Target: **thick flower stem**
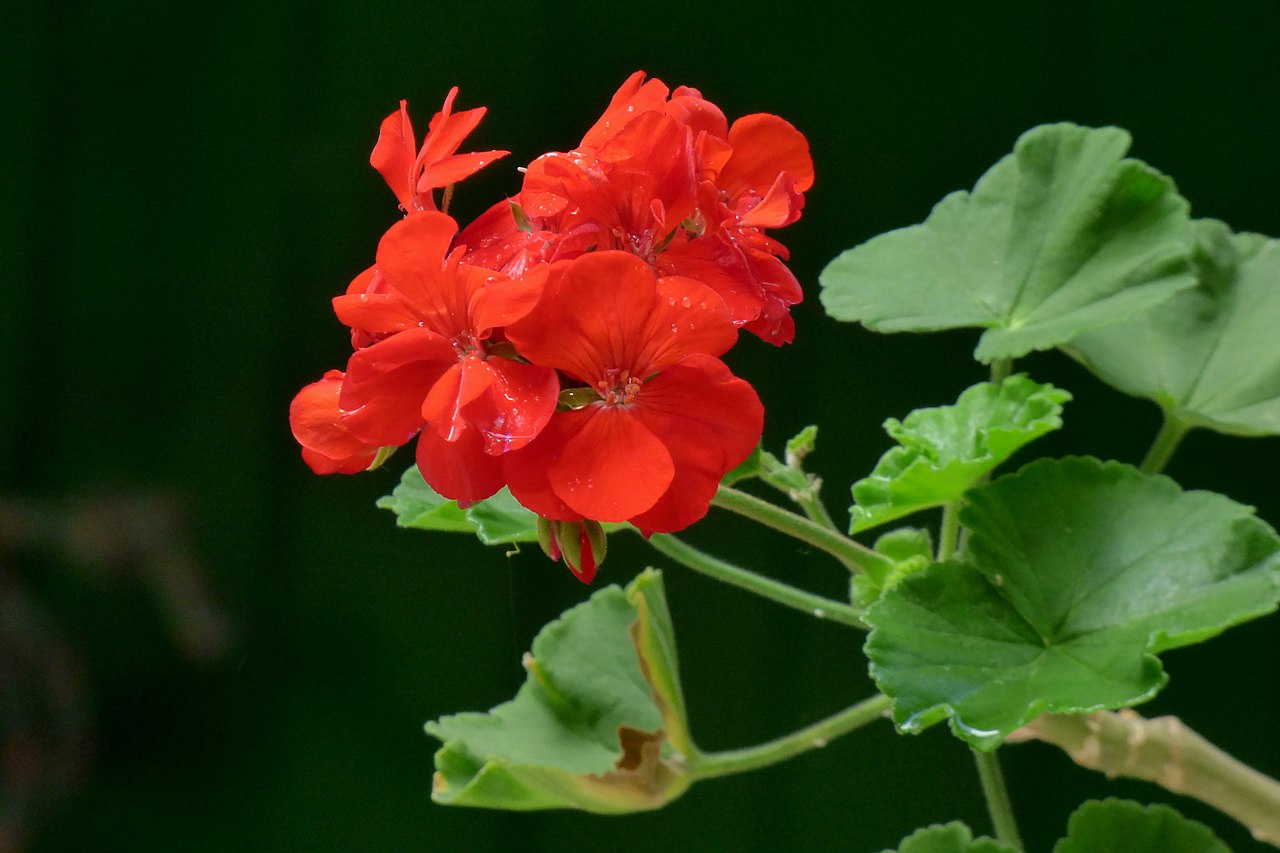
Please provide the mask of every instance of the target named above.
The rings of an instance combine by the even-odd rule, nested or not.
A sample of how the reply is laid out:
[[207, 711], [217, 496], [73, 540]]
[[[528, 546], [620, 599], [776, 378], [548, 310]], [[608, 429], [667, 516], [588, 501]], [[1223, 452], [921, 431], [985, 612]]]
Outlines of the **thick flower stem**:
[[1190, 428], [1166, 412], [1160, 431], [1139, 467], [1145, 473], [1152, 474], [1161, 473], [1178, 447], [1181, 441]]
[[1013, 360], [1009, 358], [993, 360], [990, 365], [990, 383], [999, 384], [1012, 373]]
[[892, 563], [887, 558], [853, 540], [809, 519], [781, 508], [774, 504], [730, 487], [721, 485], [712, 500], [712, 505], [726, 509], [758, 522], [820, 549], [851, 565], [865, 570], [873, 566], [887, 569]]
[[693, 570], [786, 606], [806, 612], [813, 616], [866, 630], [866, 626], [855, 609], [846, 604], [819, 596], [739, 567], [708, 554], [669, 534], [653, 534], [648, 540], [655, 550]]
[[832, 740], [868, 724], [881, 717], [892, 706], [892, 700], [886, 696], [878, 694], [826, 719], [793, 733], [761, 745], [728, 751], [698, 754], [687, 759], [687, 768], [695, 780], [744, 772], [776, 764], [813, 749], [824, 747]]
[[1086, 715], [1043, 715], [1017, 733], [1017, 739], [1038, 739], [1061, 747], [1076, 763], [1112, 776], [1126, 776], [1154, 782], [1173, 792], [1201, 800], [1244, 824], [1258, 840], [1280, 848], [1280, 782], [1241, 763], [1171, 716], [1147, 719], [1126, 708], [1118, 712], [1101, 711]]
[[997, 839], [1018, 851], [1024, 850], [1014, 816], [1012, 806], [997, 755], [995, 751], [988, 752], [972, 749], [984, 794]]

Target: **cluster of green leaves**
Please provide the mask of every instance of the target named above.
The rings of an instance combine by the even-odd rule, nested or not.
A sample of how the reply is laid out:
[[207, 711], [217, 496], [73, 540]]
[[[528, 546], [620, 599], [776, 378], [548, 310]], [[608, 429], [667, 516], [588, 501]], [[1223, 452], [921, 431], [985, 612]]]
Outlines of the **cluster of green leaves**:
[[[852, 566], [851, 602], [870, 629], [864, 651], [900, 731], [916, 732], [946, 720], [958, 738], [990, 751], [1039, 715], [1124, 708], [1149, 700], [1167, 681], [1158, 653], [1204, 640], [1280, 605], [1280, 537], [1249, 508], [1218, 494], [1186, 490], [1154, 471], [1090, 458], [1040, 459], [993, 480], [996, 469], [1037, 438], [1060, 427], [1068, 392], [1007, 371], [1010, 361], [1031, 351], [1060, 348], [1117, 389], [1160, 405], [1172, 443], [1192, 427], [1252, 436], [1280, 434], [1280, 351], [1270, 339], [1280, 324], [1280, 253], [1274, 240], [1191, 218], [1171, 179], [1126, 155], [1130, 141], [1125, 131], [1060, 124], [1033, 129], [969, 191], [946, 196], [923, 223], [881, 235], [838, 256], [821, 275], [827, 313], [884, 332], [981, 328], [975, 356], [1002, 378], [970, 387], [951, 405], [922, 409], [884, 424], [895, 444], [853, 489], [849, 535], [880, 529], [874, 550], [887, 559]], [[674, 639], [658, 574], [648, 570], [627, 587], [604, 589], [540, 633], [526, 662], [528, 681], [513, 700], [485, 714], [461, 714], [430, 723], [426, 729], [445, 743], [436, 756], [438, 802], [516, 809], [564, 807], [613, 812], [660, 807], [700, 777], [678, 682]], [[1109, 801], [1081, 808], [1055, 853], [1110, 850], [1119, 835], [1133, 851], [1225, 850], [1209, 831], [1165, 809]], [[384, 505], [406, 527], [476, 534], [486, 545], [535, 541], [536, 519], [505, 492], [464, 509], [437, 496], [412, 468]], [[797, 503], [812, 524], [835, 527], [817, 493], [822, 481], [803, 468], [817, 437], [811, 427], [788, 443], [783, 460], [761, 449], [729, 474], [726, 483], [757, 478]], [[899, 853], [1000, 852], [1011, 848], [951, 823], [923, 830], [902, 843]], [[943, 512], [937, 543], [927, 528], [885, 526], [939, 507]]]

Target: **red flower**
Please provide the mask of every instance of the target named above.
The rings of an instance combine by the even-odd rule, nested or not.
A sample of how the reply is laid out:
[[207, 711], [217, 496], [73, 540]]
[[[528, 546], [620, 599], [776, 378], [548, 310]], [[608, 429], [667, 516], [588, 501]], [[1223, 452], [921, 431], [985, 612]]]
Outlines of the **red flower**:
[[406, 214], [437, 209], [432, 194], [433, 190], [454, 184], [510, 152], [497, 150], [462, 154], [454, 153], [479, 122], [487, 110], [483, 107], [451, 114], [452, 103], [459, 90], [453, 86], [446, 97], [442, 110], [432, 118], [421, 148], [417, 147], [405, 100], [401, 100], [399, 109], [382, 121], [378, 140], [370, 157], [370, 163], [384, 178], [397, 197]]
[[573, 152], [544, 154], [529, 166], [519, 200], [526, 222], [518, 224], [507, 208], [494, 208], [460, 238], [474, 250], [476, 263], [508, 271], [605, 248], [627, 250], [653, 265], [661, 274], [694, 277], [715, 290], [726, 301], [734, 322], [774, 344], [789, 342], [795, 333], [788, 309], [803, 298], [803, 290], [783, 262], [787, 249], [762, 232], [797, 220], [814, 175], [806, 139], [793, 126], [773, 114], [746, 115], [729, 126], [720, 110], [694, 90], [682, 87], [669, 96], [668, 87], [637, 72], [622, 85], [601, 117]]
[[521, 451], [503, 457], [503, 467], [513, 494], [522, 504], [553, 520], [631, 521], [646, 532], [680, 530], [703, 516], [722, 476], [758, 446], [764, 411], [751, 385], [733, 376], [717, 356], [731, 347], [737, 336], [726, 307], [713, 291], [696, 281], [675, 277], [657, 278], [649, 266], [627, 252], [605, 251], [584, 256], [553, 271], [541, 301], [527, 316], [507, 327], [507, 336], [520, 352], [535, 363], [554, 367], [586, 385], [577, 394], [588, 402], [579, 409], [557, 413], [535, 441]]
[[525, 445], [546, 425], [556, 405], [559, 384], [554, 371], [495, 355], [493, 331], [530, 310], [542, 290], [538, 275], [512, 281], [493, 272], [461, 263], [462, 247], [449, 252], [457, 224], [443, 213], [425, 212], [394, 224], [379, 244], [376, 267], [382, 283], [374, 292], [350, 293], [333, 300], [340, 320], [375, 341], [352, 354], [340, 397], [343, 426], [362, 442], [379, 445], [402, 445], [421, 429], [416, 458], [425, 480], [444, 497], [469, 501], [489, 497], [503, 485], [498, 455]]
[[302, 457], [316, 474], [357, 473], [366, 470], [373, 465], [381, 447], [364, 443], [351, 434], [343, 424], [340, 416], [339, 399], [344, 376], [340, 371], [330, 370], [318, 381], [304, 387], [295, 397], [290, 406], [290, 427], [296, 439], [302, 446]]

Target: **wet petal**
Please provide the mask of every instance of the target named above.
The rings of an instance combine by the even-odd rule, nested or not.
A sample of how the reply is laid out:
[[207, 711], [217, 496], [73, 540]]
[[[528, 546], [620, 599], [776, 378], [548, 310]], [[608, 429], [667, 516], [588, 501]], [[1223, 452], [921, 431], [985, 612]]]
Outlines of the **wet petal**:
[[345, 473], [356, 473], [368, 469], [380, 447], [367, 444], [354, 437], [343, 424], [340, 416], [339, 399], [344, 377], [341, 371], [329, 370], [322, 379], [302, 388], [291, 403], [289, 413], [291, 432], [302, 447], [302, 455], [307, 464], [318, 474]]
[[754, 114], [739, 118], [729, 130], [728, 140], [734, 153], [720, 175], [720, 186], [732, 197], [750, 187], [763, 194], [783, 171], [795, 179], [795, 190], [802, 193], [811, 188], [814, 178], [813, 164], [807, 141], [803, 134], [787, 121], [773, 114]]
[[414, 187], [414, 170], [416, 147], [413, 129], [407, 111], [407, 101], [401, 100], [399, 110], [386, 117], [381, 124], [378, 139], [370, 157], [370, 163], [384, 178], [404, 209], [408, 211], [413, 209]]
[[398, 445], [406, 443], [423, 424], [421, 408], [428, 391], [457, 359], [451, 342], [426, 329], [412, 328], [359, 350], [350, 359], [340, 398], [343, 423], [352, 434], [369, 444]]
[[566, 442], [562, 453], [549, 472], [549, 479], [556, 494], [571, 508], [588, 518], [604, 522], [618, 522], [650, 509], [671, 483], [674, 473], [672, 458], [664, 445], [628, 407], [595, 406], [566, 414], [579, 416], [580, 428]]
[[416, 462], [426, 483], [439, 494], [452, 500], [475, 501], [490, 497], [503, 487], [504, 481], [500, 460], [483, 452], [483, 441], [475, 430], [464, 430], [456, 441], [445, 441], [433, 428], [421, 432], [416, 449]]
[[724, 474], [745, 459], [759, 444], [763, 423], [763, 406], [753, 388], [745, 381], [735, 377], [720, 360], [704, 356], [693, 356], [650, 380], [642, 389], [636, 411], [647, 427], [662, 441], [672, 456], [676, 473], [670, 485], [651, 510], [629, 519], [645, 533], [677, 531], [703, 518]]

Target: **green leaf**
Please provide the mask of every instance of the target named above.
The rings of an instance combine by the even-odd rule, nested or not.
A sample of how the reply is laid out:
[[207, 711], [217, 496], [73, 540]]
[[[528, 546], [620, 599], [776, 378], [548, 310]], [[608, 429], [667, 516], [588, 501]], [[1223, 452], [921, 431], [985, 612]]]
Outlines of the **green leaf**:
[[964, 391], [955, 405], [915, 410], [901, 422], [889, 418], [884, 429], [900, 444], [882, 457], [871, 475], [852, 486], [855, 505], [851, 507], [851, 533], [869, 529], [920, 510], [950, 503], [1025, 444], [1062, 425], [1062, 406], [1072, 395], [1053, 386], [1037, 384], [1021, 374], [1008, 377], [1001, 384], [981, 383]]
[[391, 495], [385, 496], [377, 501], [377, 506], [395, 513], [397, 526], [416, 529], [474, 533], [477, 527], [454, 502], [439, 495], [426, 484], [416, 466], [411, 466], [403, 473], [400, 484], [396, 486]]
[[1167, 477], [1146, 475], [1129, 466], [1083, 458], [1034, 461], [1019, 472], [970, 491], [960, 520], [971, 530], [965, 562], [938, 563], [899, 582], [864, 617], [873, 628], [865, 647], [879, 688], [895, 700], [894, 720], [902, 731], [915, 732], [949, 717], [955, 734], [979, 748], [989, 749], [1042, 712], [1074, 713], [1131, 706], [1152, 697], [1168, 680], [1155, 653], [1209, 639], [1232, 625], [1272, 612], [1280, 599], [1280, 538], [1248, 508], [1210, 492], [1184, 492]]
[[537, 515], [520, 505], [505, 487], [492, 497], [472, 504], [465, 512], [467, 518], [475, 527], [476, 535], [483, 544], [490, 545], [537, 541]]
[[1229, 848], [1205, 825], [1187, 818], [1167, 805], [1144, 806], [1136, 802], [1114, 799], [1091, 801], [1082, 805], [1069, 819], [1068, 835], [1055, 846], [1054, 853], [1110, 853], [1121, 848], [1127, 853], [1230, 853]]
[[929, 530], [916, 528], [900, 528], [881, 535], [874, 544], [874, 550], [893, 561], [887, 564], [871, 564], [862, 572], [854, 573], [851, 579], [851, 603], [856, 607], [864, 609], [878, 600], [884, 590], [890, 588], [908, 575], [921, 571], [934, 561], [934, 545]]
[[518, 810], [571, 807], [602, 813], [618, 813], [658, 808], [681, 794], [691, 782], [679, 756], [690, 747], [676, 665], [675, 646], [659, 573], [648, 569], [625, 590], [615, 586], [604, 588], [538, 633], [524, 662], [528, 677], [514, 699], [486, 713], [463, 713], [426, 724], [427, 732], [445, 743], [437, 753], [433, 799], [440, 803]]
[[[416, 466], [412, 466], [403, 474], [401, 483], [388, 495], [378, 500], [377, 506], [395, 512], [399, 527], [434, 531], [474, 533], [485, 546], [537, 541], [537, 515], [519, 504], [506, 487], [489, 498], [471, 503], [466, 510], [459, 508], [456, 502], [442, 497], [426, 484]], [[620, 522], [600, 525], [607, 532], [613, 532], [626, 526]]]
[[1201, 426], [1227, 433], [1247, 435], [1280, 435], [1280, 347], [1276, 347], [1276, 330], [1280, 328], [1280, 242], [1255, 234], [1233, 235], [1223, 223], [1201, 219], [1191, 224], [1196, 246], [1194, 260], [1200, 286], [1119, 325], [1084, 334], [1065, 348], [1106, 382], [1124, 392], [1156, 401], [1170, 417], [1189, 426]]
[[1083, 331], [1115, 323], [1163, 301], [1195, 282], [1188, 269], [1187, 204], [1176, 192], [1172, 181], [1139, 161], [1123, 158], [1130, 145], [1129, 133], [1116, 128], [1092, 129], [1066, 124], [1040, 126], [1022, 135], [1014, 149], [980, 179], [972, 192], [956, 192], [941, 200], [924, 223], [886, 233], [836, 257], [821, 274], [822, 302], [832, 318], [859, 322], [879, 332], [928, 331], [966, 327], [985, 328], [974, 356], [984, 363], [1066, 343]]
[[896, 850], [886, 850], [881, 853], [1015, 853], [1014, 848], [987, 837], [974, 838], [970, 829], [965, 824], [958, 822], [935, 825], [918, 830], [902, 841]]

